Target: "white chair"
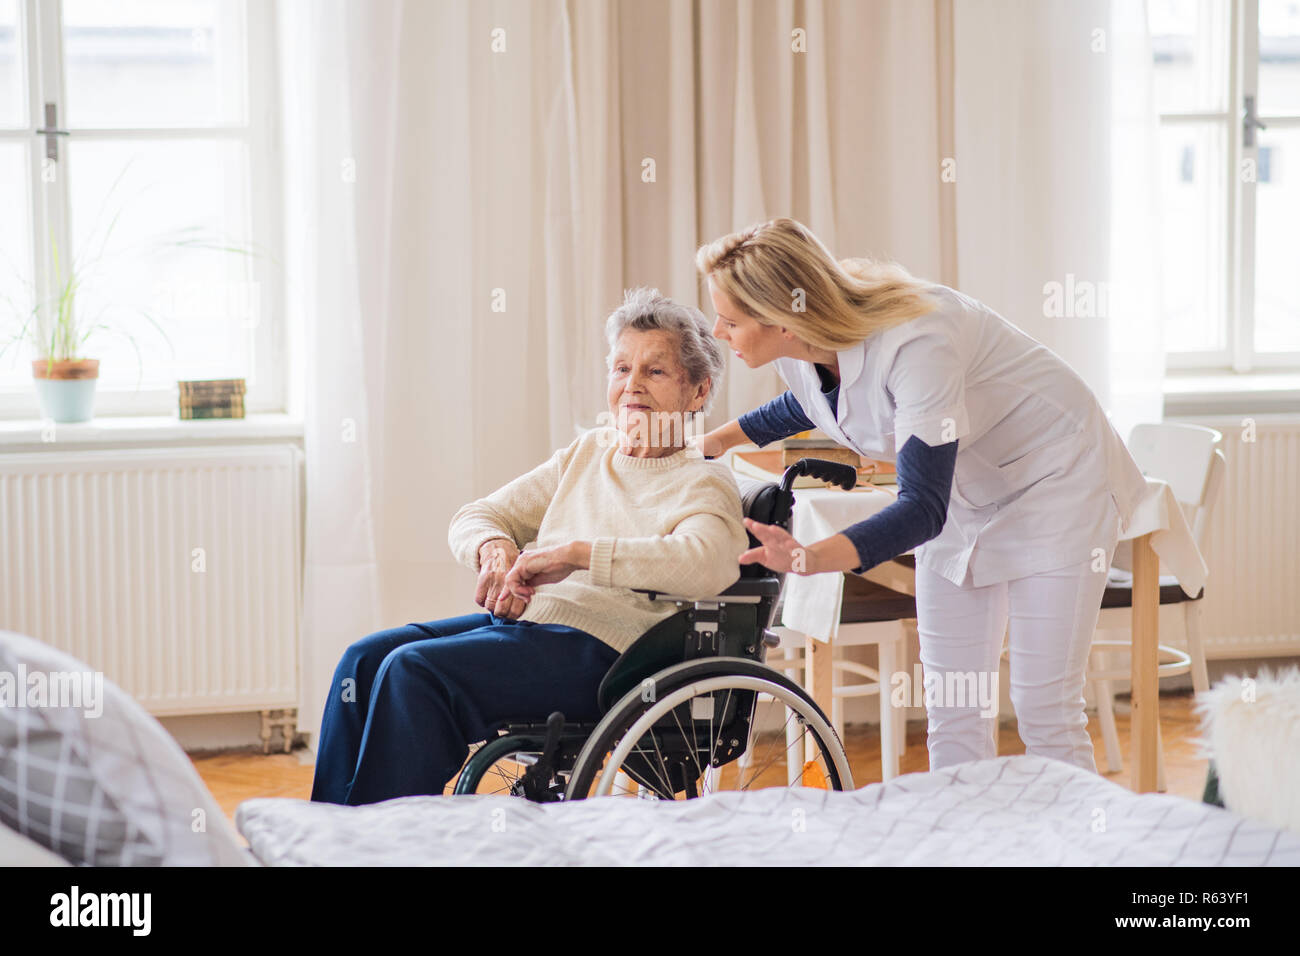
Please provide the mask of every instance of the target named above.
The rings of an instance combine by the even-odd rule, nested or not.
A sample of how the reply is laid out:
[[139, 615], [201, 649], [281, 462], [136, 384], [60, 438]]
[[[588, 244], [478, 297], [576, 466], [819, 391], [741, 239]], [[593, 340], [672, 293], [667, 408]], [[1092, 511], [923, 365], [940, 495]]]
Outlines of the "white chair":
[[[1203, 555], [1210, 518], [1221, 494], [1227, 462], [1219, 448], [1223, 435], [1214, 429], [1193, 425], [1162, 423], [1135, 425], [1128, 442], [1129, 451], [1145, 475], [1167, 481], [1184, 512], [1196, 542]], [[1130, 678], [1132, 586], [1132, 573], [1111, 567], [1096, 632], [1128, 632], [1128, 639], [1093, 639], [1087, 677], [1096, 701], [1107, 767], [1110, 772], [1122, 771], [1120, 743], [1114, 720], [1112, 681]], [[1184, 594], [1174, 575], [1164, 574], [1159, 576], [1160, 605], [1181, 605], [1187, 652], [1162, 643], [1159, 647], [1158, 677], [1162, 678], [1191, 673], [1193, 688], [1199, 693], [1208, 690], [1206, 659], [1201, 629], [1204, 589], [1193, 599]], [[1157, 734], [1157, 790], [1166, 791], [1162, 742]], [[1113, 659], [1122, 658], [1118, 667]]]
[[[842, 740], [844, 735], [844, 699], [876, 695], [880, 702], [881, 764], [882, 780], [888, 781], [899, 775], [900, 760], [906, 749], [906, 709], [891, 706], [891, 677], [902, 668], [907, 645], [906, 621], [915, 619], [915, 602], [913, 597], [882, 586], [857, 575], [846, 574], [841, 599], [839, 629], [833, 643], [832, 725]], [[769, 666], [786, 671], [802, 671], [805, 666], [805, 637], [797, 632], [775, 628], [782, 641], [783, 660], [768, 660]], [[841, 657], [841, 649], [876, 644], [878, 651], [878, 666], [874, 668]], [[786, 770], [792, 782], [799, 772], [792, 755]], [[863, 680], [840, 682], [840, 675], [853, 675]], [[897, 560], [908, 562], [912, 556], [906, 555]]]

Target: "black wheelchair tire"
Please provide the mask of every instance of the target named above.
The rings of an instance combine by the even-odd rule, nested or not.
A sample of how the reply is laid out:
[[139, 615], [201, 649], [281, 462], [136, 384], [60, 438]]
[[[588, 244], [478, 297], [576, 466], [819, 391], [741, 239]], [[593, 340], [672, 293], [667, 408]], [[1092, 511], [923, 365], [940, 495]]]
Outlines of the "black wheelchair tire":
[[[798, 698], [819, 716], [829, 731], [830, 739], [826, 739], [811, 726], [807, 727], [824, 754], [837, 752], [847, 758], [840, 741], [824, 712], [800, 685], [784, 674], [758, 662], [742, 658], [715, 657], [686, 662], [668, 668], [654, 676], [656, 697], [661, 698], [688, 684], [707, 678], [741, 675], [761, 679], [783, 689]], [[655, 700], [646, 701], [640, 686], [630, 691], [609, 710], [588, 739], [577, 758], [566, 789], [565, 800], [586, 799], [608, 754], [637, 719], [655, 705]], [[834, 790], [852, 789], [851, 777], [845, 784], [833, 760], [827, 758], [829, 783]]]

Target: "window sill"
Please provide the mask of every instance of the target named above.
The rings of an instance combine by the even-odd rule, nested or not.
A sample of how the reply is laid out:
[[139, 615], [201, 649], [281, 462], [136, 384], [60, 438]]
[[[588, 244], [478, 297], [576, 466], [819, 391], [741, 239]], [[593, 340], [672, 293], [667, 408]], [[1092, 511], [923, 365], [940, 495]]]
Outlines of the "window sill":
[[1189, 417], [1223, 415], [1300, 415], [1300, 373], [1282, 370], [1276, 371], [1262, 370], [1244, 374], [1228, 372], [1170, 372], [1164, 380], [1165, 417]]
[[181, 420], [174, 416], [141, 416], [96, 418], [89, 422], [74, 424], [56, 424], [33, 420], [0, 421], [0, 454], [73, 448], [80, 450], [112, 448], [264, 443], [273, 441], [302, 440], [303, 424], [301, 420], [286, 414], [251, 414], [244, 419], [226, 420]]

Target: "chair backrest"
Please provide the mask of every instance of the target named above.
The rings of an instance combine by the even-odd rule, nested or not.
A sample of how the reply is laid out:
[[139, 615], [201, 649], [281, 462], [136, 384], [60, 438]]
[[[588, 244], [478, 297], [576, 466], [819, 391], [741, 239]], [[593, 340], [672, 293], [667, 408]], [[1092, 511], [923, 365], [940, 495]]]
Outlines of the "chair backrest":
[[1223, 435], [1215, 429], [1196, 425], [1164, 422], [1134, 425], [1128, 441], [1129, 451], [1144, 474], [1167, 482], [1183, 509], [1198, 545], [1202, 545], [1212, 510], [1222, 490], [1226, 461], [1219, 447]]

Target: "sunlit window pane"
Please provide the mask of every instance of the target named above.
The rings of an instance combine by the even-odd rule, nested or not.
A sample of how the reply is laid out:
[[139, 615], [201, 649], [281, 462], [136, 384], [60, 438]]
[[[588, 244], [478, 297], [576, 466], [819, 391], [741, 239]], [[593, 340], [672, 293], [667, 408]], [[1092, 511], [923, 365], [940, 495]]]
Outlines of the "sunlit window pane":
[[1259, 0], [1259, 111], [1264, 114], [1300, 113], [1300, 0]]
[[84, 284], [76, 302], [83, 319], [109, 328], [98, 328], [88, 354], [101, 360], [101, 388], [167, 387], [180, 378], [242, 376], [253, 386], [254, 333], [262, 317], [261, 290], [253, 280], [251, 255], [211, 248], [224, 245], [249, 250], [247, 151], [242, 143], [208, 141], [74, 142], [69, 151], [72, 234]]
[[245, 122], [245, 90], [244, 7], [240, 0], [95, 0], [64, 0], [63, 17], [68, 124], [80, 128], [146, 127], [201, 127]]
[[1154, 85], [1156, 108], [1161, 113], [1176, 112], [1222, 111], [1226, 108], [1227, 78], [1229, 63], [1230, 20], [1227, 0], [1149, 0], [1148, 16], [1155, 67]]
[[0, 127], [20, 127], [26, 125], [25, 97], [26, 93], [25, 68], [22, 52], [20, 13], [18, 0], [0, 0]]
[[1257, 170], [1255, 309], [1255, 348], [1261, 352], [1282, 351], [1300, 351], [1300, 290], [1295, 279], [1300, 268], [1300, 128], [1278, 129], [1259, 132], [1260, 163]]
[[0, 217], [0, 348], [6, 348], [0, 363], [0, 390], [9, 386], [30, 387], [31, 368], [25, 364], [31, 357], [27, 334], [19, 338], [24, 321], [34, 303], [32, 287], [32, 254], [27, 151], [24, 145], [17, 143], [0, 143], [0, 208], [5, 212]]
[[1164, 299], [1166, 306], [1166, 343], [1171, 351], [1217, 350], [1225, 347], [1225, 279], [1227, 256], [1225, 146], [1223, 125], [1211, 123], [1183, 124], [1162, 126], [1160, 133], [1164, 269]]

